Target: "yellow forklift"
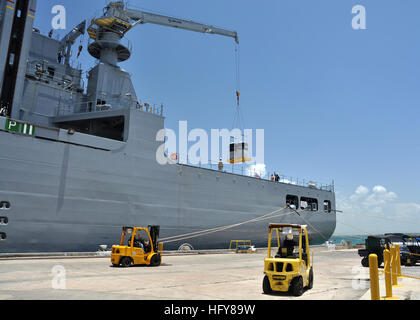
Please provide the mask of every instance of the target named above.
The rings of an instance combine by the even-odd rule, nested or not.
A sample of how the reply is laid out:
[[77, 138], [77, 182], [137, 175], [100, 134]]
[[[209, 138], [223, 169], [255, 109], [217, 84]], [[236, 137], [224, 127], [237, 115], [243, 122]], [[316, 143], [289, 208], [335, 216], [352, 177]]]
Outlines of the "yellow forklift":
[[[307, 226], [303, 225], [283, 224], [269, 224], [268, 247], [268, 255], [264, 262], [264, 272], [265, 276], [263, 282], [263, 293], [268, 294], [275, 292], [288, 292], [295, 296], [301, 296], [305, 288], [312, 289], [314, 279], [312, 262], [310, 258], [309, 239], [308, 237]], [[272, 256], [272, 240], [274, 231], [277, 238], [278, 250], [274, 256]]]
[[[112, 247], [111, 258], [111, 262], [114, 267], [120, 266], [125, 267], [129, 267], [135, 265], [159, 266], [161, 264], [161, 260], [163, 248], [163, 243], [158, 242], [160, 227], [158, 226], [149, 226], [148, 228], [140, 227], [123, 227], [121, 238], [120, 245], [115, 245]], [[127, 242], [125, 245], [125, 240], [127, 237]]]

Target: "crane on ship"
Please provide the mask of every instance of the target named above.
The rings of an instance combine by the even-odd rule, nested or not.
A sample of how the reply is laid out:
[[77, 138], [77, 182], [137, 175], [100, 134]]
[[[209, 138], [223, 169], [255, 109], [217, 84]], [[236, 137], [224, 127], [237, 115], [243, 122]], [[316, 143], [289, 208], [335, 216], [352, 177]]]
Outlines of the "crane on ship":
[[130, 50], [119, 42], [127, 32], [136, 26], [149, 23], [152, 24], [171, 27], [201, 33], [214, 34], [223, 36], [232, 37], [238, 45], [239, 41], [237, 32], [191, 21], [153, 13], [127, 8], [123, 1], [110, 2], [105, 8], [103, 17], [92, 20], [88, 30], [89, 37], [94, 41], [89, 45], [88, 50], [90, 54], [101, 61], [113, 64], [127, 60], [130, 56]]

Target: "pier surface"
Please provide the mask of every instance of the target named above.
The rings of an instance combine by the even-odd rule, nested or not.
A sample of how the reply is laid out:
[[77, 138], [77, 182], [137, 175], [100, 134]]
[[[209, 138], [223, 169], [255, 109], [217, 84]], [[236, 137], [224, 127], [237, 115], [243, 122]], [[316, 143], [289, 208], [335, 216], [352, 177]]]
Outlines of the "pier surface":
[[[314, 288], [307, 291], [300, 297], [295, 297], [285, 294], [264, 295], [262, 291], [263, 269], [266, 253], [263, 249], [251, 254], [220, 253], [204, 254], [168, 254], [163, 256], [161, 266], [155, 268], [149, 267], [111, 268], [110, 257], [27, 257], [1, 258], [0, 263], [0, 300], [28, 300], [91, 300], [121, 299], [158, 300], [280, 300], [286, 299], [311, 300], [353, 300], [366, 299], [369, 295], [369, 269], [362, 267], [356, 249], [328, 251], [325, 247], [314, 247]], [[402, 283], [406, 288], [401, 299], [420, 299], [420, 280], [403, 279]], [[403, 272], [420, 278], [420, 265], [414, 267], [403, 267]]]

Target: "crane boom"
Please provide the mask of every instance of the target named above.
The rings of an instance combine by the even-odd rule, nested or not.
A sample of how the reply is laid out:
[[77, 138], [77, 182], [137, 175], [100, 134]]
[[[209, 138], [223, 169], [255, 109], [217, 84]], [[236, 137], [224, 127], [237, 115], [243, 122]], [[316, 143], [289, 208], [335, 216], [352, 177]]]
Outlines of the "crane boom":
[[70, 61], [71, 47], [74, 43], [77, 38], [82, 35], [85, 34], [86, 26], [86, 21], [82, 21], [82, 22], [71, 30], [68, 34], [64, 36], [60, 42], [60, 45], [58, 51], [61, 54], [65, 56], [65, 64], [69, 64]]
[[209, 25], [199, 23], [192, 21], [180, 19], [168, 16], [161, 15], [137, 10], [130, 9], [126, 9], [125, 13], [131, 20], [135, 21], [135, 25], [148, 23], [177, 28], [196, 32], [214, 34], [231, 37], [235, 39], [236, 43], [239, 43], [238, 35], [236, 31], [231, 31], [219, 28]]

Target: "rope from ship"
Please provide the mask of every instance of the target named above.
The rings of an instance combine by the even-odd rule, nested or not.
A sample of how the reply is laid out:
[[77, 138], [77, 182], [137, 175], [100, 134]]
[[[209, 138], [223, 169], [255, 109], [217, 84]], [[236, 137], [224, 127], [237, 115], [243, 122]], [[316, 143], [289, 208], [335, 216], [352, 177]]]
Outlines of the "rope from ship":
[[317, 229], [306, 219], [301, 215], [300, 214], [297, 210], [290, 207], [289, 207], [291, 210], [295, 212], [298, 216], [304, 220], [306, 224], [310, 227], [316, 232], [321, 235], [322, 238], [326, 241], [330, 240], [322, 233]]
[[246, 221], [226, 226], [224, 226], [203, 230], [185, 234], [164, 238], [160, 240], [167, 243], [175, 242], [188, 239], [199, 237], [210, 234], [230, 229], [246, 224], [258, 222], [274, 218], [275, 217], [286, 216], [294, 213], [286, 213], [280, 214], [278, 213], [285, 210], [289, 207], [287, 206], [276, 210], [259, 217]]

